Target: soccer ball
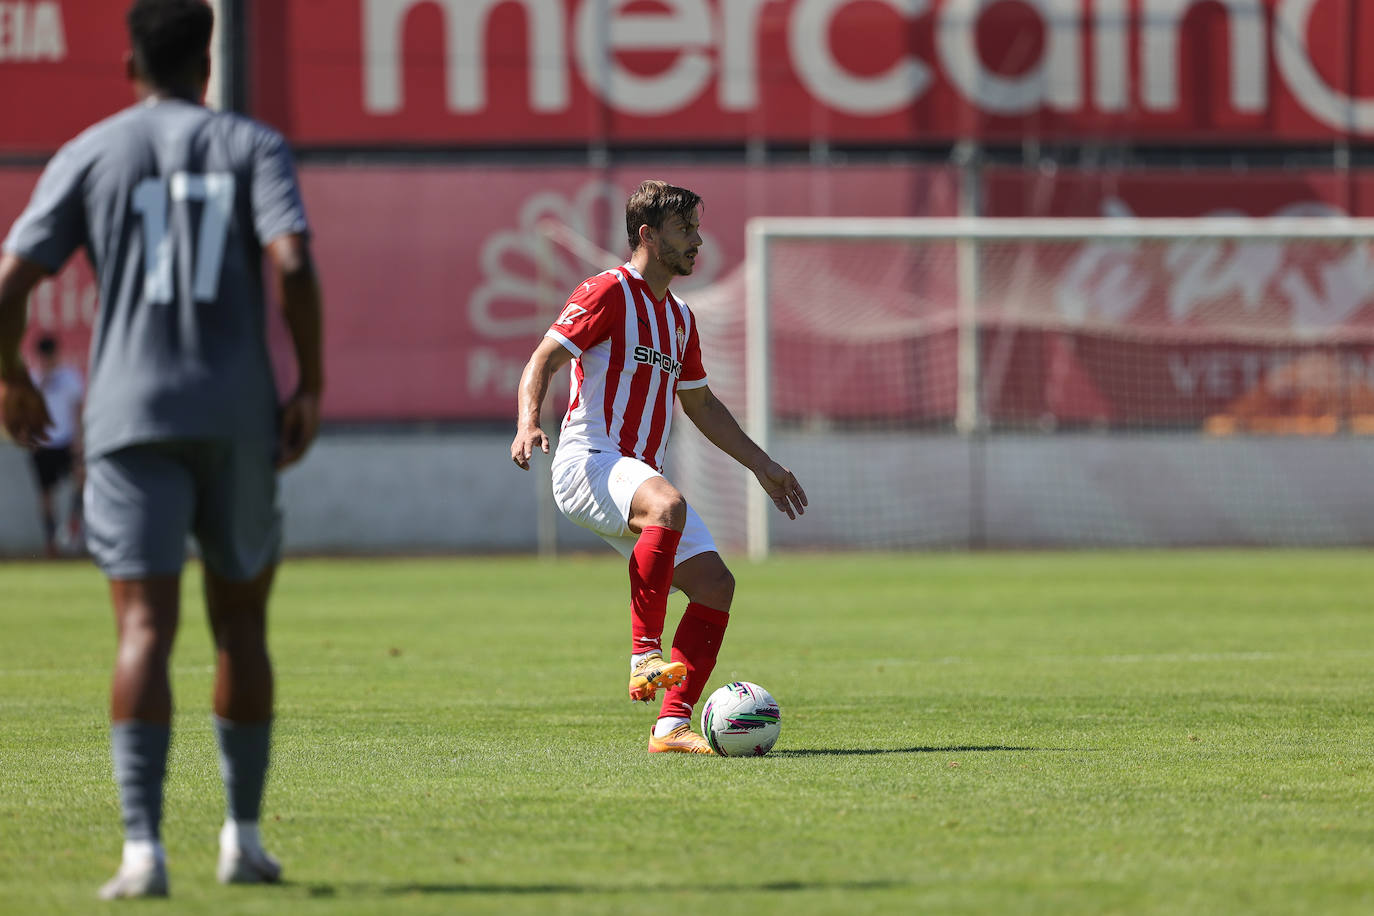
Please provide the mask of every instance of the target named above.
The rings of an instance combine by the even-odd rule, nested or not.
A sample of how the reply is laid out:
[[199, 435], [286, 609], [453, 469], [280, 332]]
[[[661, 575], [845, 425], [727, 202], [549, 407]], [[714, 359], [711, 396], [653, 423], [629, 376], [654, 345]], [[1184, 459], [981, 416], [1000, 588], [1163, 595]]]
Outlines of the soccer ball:
[[776, 742], [780, 732], [780, 709], [775, 699], [763, 688], [750, 682], [736, 682], [720, 687], [709, 696], [701, 714], [701, 731], [716, 754], [722, 756], [761, 756], [767, 754]]

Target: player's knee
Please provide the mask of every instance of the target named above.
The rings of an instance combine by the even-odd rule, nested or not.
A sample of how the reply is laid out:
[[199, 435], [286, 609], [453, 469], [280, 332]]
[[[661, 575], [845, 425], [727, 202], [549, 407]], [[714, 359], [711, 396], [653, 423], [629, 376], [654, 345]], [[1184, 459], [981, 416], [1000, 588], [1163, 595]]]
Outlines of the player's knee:
[[672, 528], [681, 531], [685, 525], [687, 510], [686, 499], [674, 489], [654, 493], [646, 500], [645, 515], [647, 519], [646, 524]]
[[732, 604], [735, 587], [735, 577], [723, 563], [706, 576], [691, 596], [692, 600], [717, 610], [728, 612]]
[[217, 631], [215, 635], [216, 649], [233, 659], [254, 660], [267, 658], [268, 651], [265, 634], [260, 631], [244, 628], [236, 628]]
[[673, 497], [667, 501], [665, 509], [669, 516], [673, 529], [682, 530], [685, 526], [687, 514], [687, 504], [685, 498], [679, 493], [674, 492]]
[[265, 654], [267, 645], [266, 636], [265, 613], [229, 613], [222, 611], [212, 618], [212, 632], [217, 649], [234, 657]]
[[155, 627], [139, 621], [127, 624], [119, 629], [117, 655], [120, 666], [141, 666], [161, 664], [165, 665], [170, 657], [174, 634], [160, 631]]
[[732, 573], [726, 568], [722, 567], [716, 584], [716, 588], [719, 596], [718, 603], [715, 607], [720, 610], [728, 611], [731, 607], [735, 590], [735, 579]]

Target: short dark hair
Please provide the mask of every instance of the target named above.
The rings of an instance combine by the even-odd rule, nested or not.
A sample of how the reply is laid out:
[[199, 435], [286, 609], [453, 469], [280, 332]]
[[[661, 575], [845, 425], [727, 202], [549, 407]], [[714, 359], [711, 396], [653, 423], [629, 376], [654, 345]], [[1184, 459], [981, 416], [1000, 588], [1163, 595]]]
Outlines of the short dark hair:
[[58, 342], [56, 338], [50, 334], [45, 334], [38, 338], [36, 344], [36, 349], [39, 354], [48, 357], [55, 355], [58, 349]]
[[153, 84], [165, 88], [184, 80], [191, 71], [208, 54], [214, 21], [213, 10], [202, 0], [135, 0], [125, 16], [132, 50], [140, 72]]
[[626, 227], [631, 253], [640, 246], [639, 230], [642, 225], [661, 230], [668, 216], [677, 215], [688, 221], [702, 203], [702, 198], [693, 191], [658, 180], [645, 180], [628, 200], [626, 207]]

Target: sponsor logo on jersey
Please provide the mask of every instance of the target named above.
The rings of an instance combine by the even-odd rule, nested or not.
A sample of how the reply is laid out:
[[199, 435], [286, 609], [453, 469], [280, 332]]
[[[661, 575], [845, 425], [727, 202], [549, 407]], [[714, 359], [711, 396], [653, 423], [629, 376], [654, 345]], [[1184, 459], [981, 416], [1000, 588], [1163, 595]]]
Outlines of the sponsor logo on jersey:
[[634, 362], [655, 366], [670, 374], [675, 378], [680, 377], [682, 362], [674, 359], [669, 355], [662, 353], [644, 345], [637, 345], [633, 351]]
[[570, 326], [574, 325], [576, 319], [583, 315], [587, 314], [588, 310], [581, 306], [575, 304], [569, 303], [560, 317], [555, 323], [557, 325], [566, 325]]

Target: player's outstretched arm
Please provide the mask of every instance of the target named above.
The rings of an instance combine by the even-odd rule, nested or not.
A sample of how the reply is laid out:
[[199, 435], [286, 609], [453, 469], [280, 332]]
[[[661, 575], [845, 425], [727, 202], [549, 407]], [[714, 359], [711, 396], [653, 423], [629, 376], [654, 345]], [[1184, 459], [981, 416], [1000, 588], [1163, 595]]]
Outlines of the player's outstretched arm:
[[3, 389], [0, 411], [7, 433], [21, 446], [31, 448], [41, 444], [51, 420], [41, 393], [35, 388], [20, 355], [20, 346], [27, 323], [27, 304], [30, 293], [47, 274], [46, 268], [12, 253], [0, 254], [0, 385]]
[[522, 373], [517, 392], [517, 430], [511, 446], [511, 458], [518, 467], [528, 470], [530, 460], [537, 448], [547, 455], [550, 449], [550, 443], [539, 422], [540, 410], [553, 374], [572, 360], [572, 353], [556, 340], [546, 336], [535, 350]]
[[297, 363], [299, 380], [296, 390], [283, 406], [279, 433], [278, 468], [285, 468], [301, 459], [317, 435], [320, 422], [320, 403], [324, 382], [322, 347], [322, 295], [306, 236], [294, 233], [275, 238], [267, 247], [268, 254], [278, 273], [283, 312], [292, 340]]
[[707, 385], [696, 388], [678, 390], [677, 397], [687, 415], [708, 440], [751, 471], [773, 501], [776, 507], [793, 519], [803, 514], [808, 503], [804, 490], [791, 471], [769, 457], [743, 430], [727, 407], [714, 396]]

